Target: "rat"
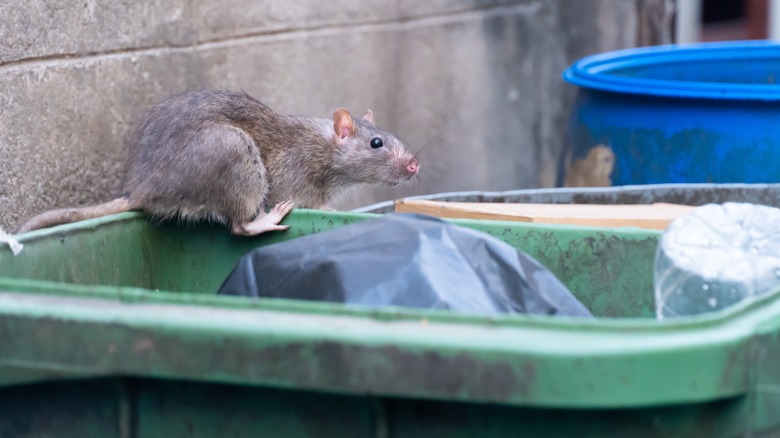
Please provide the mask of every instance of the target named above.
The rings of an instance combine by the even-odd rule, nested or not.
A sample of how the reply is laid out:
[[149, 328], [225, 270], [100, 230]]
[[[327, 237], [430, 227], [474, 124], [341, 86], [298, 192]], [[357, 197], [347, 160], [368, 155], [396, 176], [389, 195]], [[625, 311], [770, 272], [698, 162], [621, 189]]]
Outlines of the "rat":
[[33, 217], [19, 228], [18, 233], [122, 212], [140, 210], [157, 220], [210, 221], [226, 224], [232, 234], [250, 236], [286, 228], [278, 223], [295, 207], [329, 209], [328, 202], [352, 185], [363, 183], [376, 183], [394, 186], [418, 175], [421, 163], [395, 136], [376, 127], [370, 108], [360, 120], [355, 118], [344, 108], [335, 109], [332, 119], [280, 114], [246, 93], [229, 90], [200, 90], [179, 93], [153, 106], [141, 120], [126, 144], [125, 173], [120, 197], [100, 205], [52, 210]]

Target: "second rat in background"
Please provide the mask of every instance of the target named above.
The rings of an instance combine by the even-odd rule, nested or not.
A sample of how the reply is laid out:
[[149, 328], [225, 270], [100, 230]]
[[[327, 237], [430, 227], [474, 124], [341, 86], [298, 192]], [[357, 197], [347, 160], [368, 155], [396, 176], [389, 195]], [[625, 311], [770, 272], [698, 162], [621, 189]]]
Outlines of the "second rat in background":
[[[156, 219], [193, 221], [208, 220], [226, 224], [234, 235], [256, 235], [267, 231], [287, 229], [278, 223], [295, 206], [303, 208], [326, 208], [328, 202], [352, 185], [363, 183], [395, 185], [413, 178], [421, 168], [419, 162], [396, 137], [376, 127], [370, 110], [360, 119], [355, 119], [346, 109], [338, 108], [330, 119], [280, 114], [245, 93], [219, 90], [204, 90], [178, 94], [154, 106], [141, 121], [128, 142], [122, 197], [106, 203], [88, 207], [52, 210], [34, 217], [21, 226], [18, 233], [131, 210], [141, 210]], [[266, 206], [274, 206], [266, 213]]]

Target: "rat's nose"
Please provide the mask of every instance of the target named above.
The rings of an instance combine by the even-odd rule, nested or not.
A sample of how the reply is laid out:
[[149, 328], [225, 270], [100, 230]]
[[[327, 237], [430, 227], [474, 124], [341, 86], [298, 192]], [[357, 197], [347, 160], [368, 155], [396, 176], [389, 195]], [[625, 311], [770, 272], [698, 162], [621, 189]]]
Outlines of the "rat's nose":
[[415, 159], [413, 159], [407, 166], [406, 171], [412, 175], [416, 174], [419, 170], [420, 166], [419, 162]]

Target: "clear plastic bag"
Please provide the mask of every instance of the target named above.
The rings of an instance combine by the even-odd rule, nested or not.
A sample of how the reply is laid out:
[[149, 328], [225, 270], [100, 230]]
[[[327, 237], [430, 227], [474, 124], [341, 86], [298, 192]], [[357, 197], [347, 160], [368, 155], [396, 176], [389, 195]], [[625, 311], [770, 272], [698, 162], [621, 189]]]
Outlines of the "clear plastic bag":
[[657, 315], [658, 319], [697, 314], [718, 310], [768, 292], [780, 286], [780, 209], [759, 205], [740, 203], [727, 203], [722, 205], [710, 204], [694, 209], [690, 214], [673, 221], [661, 238], [656, 255], [654, 271], [654, 281]]

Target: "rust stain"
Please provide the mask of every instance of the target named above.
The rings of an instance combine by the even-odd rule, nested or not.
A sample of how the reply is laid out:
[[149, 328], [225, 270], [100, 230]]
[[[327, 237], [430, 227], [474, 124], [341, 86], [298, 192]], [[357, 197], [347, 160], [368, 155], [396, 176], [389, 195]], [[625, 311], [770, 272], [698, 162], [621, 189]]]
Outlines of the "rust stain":
[[531, 361], [527, 361], [522, 364], [521, 368], [522, 372], [522, 378], [518, 382], [518, 390], [523, 396], [527, 398], [530, 394], [533, 387], [536, 381], [537, 369], [536, 364]]
[[133, 344], [133, 350], [136, 352], [140, 352], [149, 351], [154, 349], [154, 341], [150, 338], [146, 337], [142, 337], [135, 340]]
[[749, 354], [750, 348], [744, 345], [740, 345], [729, 349], [726, 363], [724, 367], [720, 384], [725, 389], [730, 389], [738, 386], [747, 387], [749, 382], [749, 375], [750, 359]]

